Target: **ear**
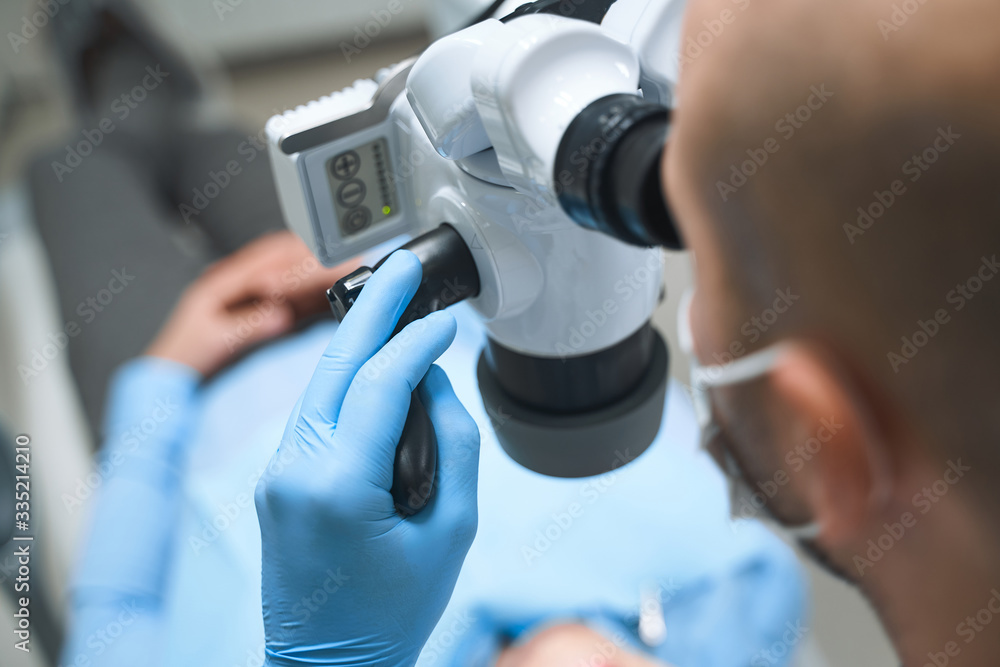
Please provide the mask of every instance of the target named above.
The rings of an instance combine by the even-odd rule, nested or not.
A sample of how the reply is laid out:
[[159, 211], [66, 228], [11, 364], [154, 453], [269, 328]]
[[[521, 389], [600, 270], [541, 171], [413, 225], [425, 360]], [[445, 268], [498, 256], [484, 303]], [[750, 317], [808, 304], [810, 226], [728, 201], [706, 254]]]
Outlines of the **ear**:
[[846, 545], [867, 534], [870, 525], [880, 519], [889, 501], [893, 484], [888, 449], [872, 418], [872, 404], [853, 384], [831, 354], [806, 344], [790, 343], [780, 356], [770, 375], [770, 381], [777, 398], [785, 406], [792, 421], [788, 426], [789, 448], [803, 464], [798, 476], [802, 482], [800, 490], [821, 530], [821, 542], [830, 549]]

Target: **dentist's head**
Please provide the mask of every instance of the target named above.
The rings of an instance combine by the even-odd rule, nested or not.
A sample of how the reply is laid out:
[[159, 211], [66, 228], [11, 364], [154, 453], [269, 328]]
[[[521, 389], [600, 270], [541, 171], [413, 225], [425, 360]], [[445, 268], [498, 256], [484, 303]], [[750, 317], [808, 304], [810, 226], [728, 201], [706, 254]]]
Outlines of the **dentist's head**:
[[710, 448], [734, 462], [754, 491], [735, 512], [747, 516], [768, 511], [789, 527], [816, 523], [818, 534], [807, 546], [831, 567], [861, 586], [879, 609], [907, 664], [921, 665], [950, 646], [973, 664], [977, 654], [996, 656], [999, 633], [984, 633], [983, 618], [1000, 610], [1000, 565], [996, 526], [1000, 505], [1000, 262], [1000, 5], [986, 0], [845, 0], [694, 0], [687, 18], [681, 82], [666, 166], [668, 198], [696, 261], [696, 289], [690, 312], [695, 352], [703, 366], [723, 366], [752, 356], [754, 372], [713, 386], [712, 377], [740, 376], [723, 367], [702, 369], [716, 424]]

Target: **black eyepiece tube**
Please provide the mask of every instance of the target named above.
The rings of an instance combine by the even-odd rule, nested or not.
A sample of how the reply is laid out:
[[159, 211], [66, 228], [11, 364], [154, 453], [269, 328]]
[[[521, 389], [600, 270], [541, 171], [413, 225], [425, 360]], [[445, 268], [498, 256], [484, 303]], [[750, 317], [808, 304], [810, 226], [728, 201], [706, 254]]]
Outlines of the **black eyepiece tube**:
[[584, 109], [568, 126], [557, 151], [554, 169], [554, 181], [560, 187], [559, 202], [566, 213], [581, 226], [605, 233], [630, 244], [649, 247], [654, 245], [679, 250], [683, 245], [662, 191], [662, 158], [670, 121], [670, 109], [629, 94], [615, 94], [597, 100]]

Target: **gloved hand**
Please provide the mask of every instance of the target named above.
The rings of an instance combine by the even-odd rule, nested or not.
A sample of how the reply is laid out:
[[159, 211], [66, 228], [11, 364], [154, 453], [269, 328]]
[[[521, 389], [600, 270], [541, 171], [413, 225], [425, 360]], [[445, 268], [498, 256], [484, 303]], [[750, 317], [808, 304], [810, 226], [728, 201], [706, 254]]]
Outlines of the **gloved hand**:
[[[444, 371], [431, 363], [450, 345], [457, 329], [452, 315], [440, 311], [414, 322], [386, 343], [422, 277], [420, 263], [410, 251], [397, 251], [375, 273], [337, 331], [289, 420], [277, 454], [258, 484], [255, 497], [262, 538], [262, 592], [267, 665], [412, 665], [446, 606], [477, 527], [479, 429], [455, 395]], [[407, 520], [396, 513], [390, 493], [395, 449], [407, 414], [411, 391], [418, 385], [439, 442], [437, 489], [428, 506]]]

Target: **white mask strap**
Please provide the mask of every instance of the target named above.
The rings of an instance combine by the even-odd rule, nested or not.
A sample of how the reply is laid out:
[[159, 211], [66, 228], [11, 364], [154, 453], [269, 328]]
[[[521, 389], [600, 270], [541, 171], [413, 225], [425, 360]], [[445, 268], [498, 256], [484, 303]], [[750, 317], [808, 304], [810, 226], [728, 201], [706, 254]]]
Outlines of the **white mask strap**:
[[[701, 366], [694, 352], [693, 335], [690, 318], [693, 290], [689, 289], [682, 296], [678, 316], [678, 329], [680, 348], [688, 355], [691, 365], [691, 385], [694, 408], [701, 430], [701, 444], [704, 448], [719, 428], [714, 419], [708, 388], [741, 383], [763, 376], [774, 367], [778, 359], [789, 347], [789, 343], [778, 343], [742, 357], [726, 364], [706, 366]], [[723, 472], [729, 483], [731, 510], [735, 510], [743, 498], [752, 499], [753, 493], [742, 476], [731, 453], [726, 450]], [[761, 510], [763, 518], [773, 524], [777, 530], [794, 539], [806, 541], [815, 541], [821, 533], [821, 526], [815, 522], [788, 528], [776, 520], [765, 505]]]
[[716, 387], [745, 382], [763, 375], [773, 368], [778, 358], [788, 347], [788, 343], [778, 343], [725, 364], [703, 366], [698, 362], [694, 353], [693, 332], [691, 325], [690, 311], [693, 297], [693, 290], [688, 289], [682, 297], [678, 314], [678, 332], [680, 348], [692, 359], [691, 384], [698, 388]]
[[785, 343], [779, 343], [739, 358], [725, 364], [698, 367], [692, 370], [692, 382], [704, 387], [717, 387], [745, 382], [763, 376], [774, 367], [778, 359], [789, 346]]

